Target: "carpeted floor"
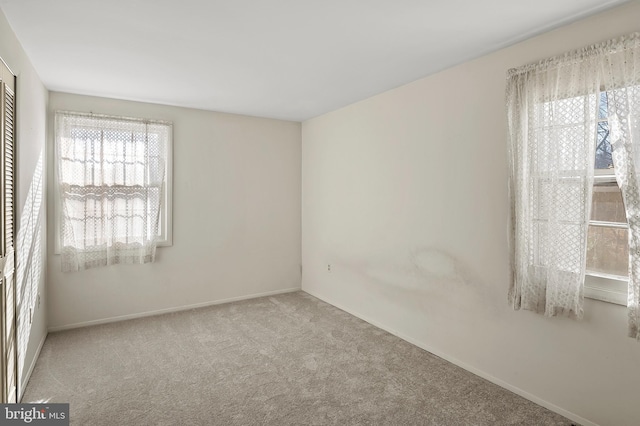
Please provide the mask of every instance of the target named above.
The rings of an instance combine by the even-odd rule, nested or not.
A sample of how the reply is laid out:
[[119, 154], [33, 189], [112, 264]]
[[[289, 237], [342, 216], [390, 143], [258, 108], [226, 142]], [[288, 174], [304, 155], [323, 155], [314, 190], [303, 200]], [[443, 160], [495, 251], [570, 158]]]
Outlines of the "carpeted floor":
[[323, 302], [302, 291], [176, 313], [49, 334], [26, 391], [23, 402], [69, 402], [73, 425], [436, 425], [571, 425], [570, 421]]

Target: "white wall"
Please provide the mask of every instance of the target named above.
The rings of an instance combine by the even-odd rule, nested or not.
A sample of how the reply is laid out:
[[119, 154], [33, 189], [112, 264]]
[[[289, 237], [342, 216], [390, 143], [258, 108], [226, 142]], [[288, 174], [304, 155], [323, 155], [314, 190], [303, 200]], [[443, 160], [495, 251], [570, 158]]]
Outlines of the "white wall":
[[[300, 221], [301, 127], [298, 123], [189, 109], [52, 92], [50, 96], [49, 118], [56, 109], [168, 120], [174, 123], [173, 206], [173, 247], [158, 247], [156, 263], [142, 265], [119, 265], [72, 273], [61, 273], [59, 255], [54, 254], [53, 238], [54, 234], [53, 188], [49, 186], [49, 248], [47, 282], [49, 295], [48, 324], [51, 330], [78, 324], [270, 292], [300, 288]], [[48, 159], [52, 166], [53, 133], [50, 128]]]
[[[5, 18], [4, 14], [0, 11], [0, 56], [17, 76], [16, 143], [16, 204], [17, 208], [16, 271], [16, 285], [18, 297], [18, 327], [19, 373], [20, 381], [18, 387], [21, 395], [42, 342], [46, 336], [45, 296], [43, 267], [46, 253], [43, 188], [43, 165], [41, 159], [44, 154], [46, 135], [46, 113], [48, 94]], [[36, 301], [39, 293], [41, 302]]]
[[303, 289], [467, 368], [585, 424], [640, 425], [639, 387], [640, 381], [640, 344], [627, 336], [626, 307], [587, 299], [584, 320], [580, 322], [565, 318], [547, 318], [526, 311], [512, 312], [506, 301], [509, 283], [508, 212], [505, 91], [506, 70], [640, 29], [640, 2], [634, 2], [570, 25], [303, 123], [303, 222]]

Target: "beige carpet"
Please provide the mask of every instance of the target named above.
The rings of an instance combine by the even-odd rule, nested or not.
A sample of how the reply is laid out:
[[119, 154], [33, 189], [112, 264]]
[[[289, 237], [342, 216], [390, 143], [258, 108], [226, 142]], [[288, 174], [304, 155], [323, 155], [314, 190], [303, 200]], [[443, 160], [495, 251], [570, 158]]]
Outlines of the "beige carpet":
[[176, 313], [49, 334], [26, 391], [23, 402], [70, 402], [71, 425], [468, 425], [571, 425], [570, 421], [302, 292], [297, 292]]

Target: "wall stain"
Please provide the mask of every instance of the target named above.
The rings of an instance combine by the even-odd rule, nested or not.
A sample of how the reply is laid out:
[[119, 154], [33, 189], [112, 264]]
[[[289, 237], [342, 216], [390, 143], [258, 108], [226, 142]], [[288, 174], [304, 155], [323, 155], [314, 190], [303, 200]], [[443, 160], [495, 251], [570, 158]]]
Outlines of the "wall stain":
[[418, 247], [407, 251], [373, 259], [357, 261], [344, 261], [344, 258], [335, 259], [336, 271], [342, 269], [358, 275], [361, 279], [357, 281], [366, 286], [368, 290], [378, 293], [386, 300], [404, 308], [409, 308], [425, 311], [439, 311], [443, 317], [454, 317], [461, 311], [483, 311], [491, 316], [501, 310], [495, 299], [495, 289], [488, 288], [482, 280], [466, 262], [442, 249], [434, 247]]
[[441, 284], [451, 282], [458, 282], [462, 284], [470, 285], [477, 284], [477, 280], [472, 279], [469, 269], [463, 262], [444, 251], [433, 248], [420, 248], [412, 251], [409, 256], [409, 260], [415, 268], [417, 275], [422, 277], [426, 280], [437, 284]]

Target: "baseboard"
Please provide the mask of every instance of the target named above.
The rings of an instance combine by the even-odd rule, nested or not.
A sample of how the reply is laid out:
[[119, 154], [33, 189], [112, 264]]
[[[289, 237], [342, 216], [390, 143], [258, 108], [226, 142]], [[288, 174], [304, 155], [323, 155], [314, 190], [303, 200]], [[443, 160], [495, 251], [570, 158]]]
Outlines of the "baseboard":
[[39, 343], [35, 354], [32, 360], [24, 380], [24, 383], [20, 383], [19, 390], [18, 401], [21, 402], [25, 391], [38, 359], [48, 334], [46, 330], [44, 335]]
[[113, 317], [59, 326], [49, 327], [48, 332], [55, 332], [91, 326], [134, 319], [183, 311], [233, 302], [293, 292], [300, 291], [300, 287], [284, 289], [229, 298], [212, 301], [163, 309]]
[[353, 310], [333, 301], [329, 298], [311, 291], [304, 289], [302, 291], [354, 316], [367, 322], [372, 325], [398, 337], [459, 367], [512, 392], [520, 396], [582, 425], [583, 426], [599, 426], [598, 424], [583, 418], [519, 388], [465, 363], [423, 343], [405, 335]]

